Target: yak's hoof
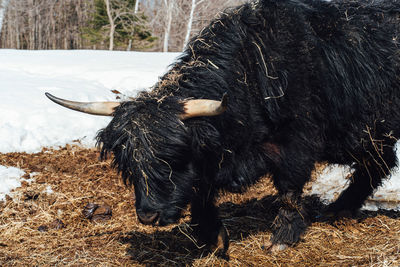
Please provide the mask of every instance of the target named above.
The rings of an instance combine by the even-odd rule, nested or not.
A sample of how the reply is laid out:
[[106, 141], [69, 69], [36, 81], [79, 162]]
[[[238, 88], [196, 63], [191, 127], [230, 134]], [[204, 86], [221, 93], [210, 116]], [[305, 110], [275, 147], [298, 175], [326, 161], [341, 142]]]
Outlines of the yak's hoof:
[[210, 248], [210, 249], [214, 254], [225, 257], [229, 247], [229, 236], [225, 227], [223, 226], [221, 226], [218, 234], [216, 243], [211, 245]]
[[268, 241], [268, 243], [264, 245], [264, 247], [267, 252], [272, 253], [272, 254], [281, 252], [287, 249], [288, 247], [288, 245], [286, 244], [275, 244], [270, 241]]

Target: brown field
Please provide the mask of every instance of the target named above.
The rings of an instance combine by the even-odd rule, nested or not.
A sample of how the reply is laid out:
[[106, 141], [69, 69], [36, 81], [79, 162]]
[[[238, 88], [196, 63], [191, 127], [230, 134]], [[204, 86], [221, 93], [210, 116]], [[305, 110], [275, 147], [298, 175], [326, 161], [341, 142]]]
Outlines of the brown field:
[[[190, 216], [185, 216], [178, 225], [160, 228], [141, 225], [135, 216], [133, 191], [125, 187], [110, 166], [110, 161], [98, 162], [98, 152], [93, 149], [85, 149], [75, 146], [68, 146], [59, 150], [45, 150], [36, 154], [16, 153], [0, 154], [0, 165], [21, 167], [27, 174], [38, 173], [31, 183], [25, 182], [4, 202], [0, 202], [0, 266], [64, 266], [142, 266], [146, 265], [183, 266], [353, 266], [400, 266], [400, 213], [390, 212], [361, 212], [357, 218], [345, 219], [334, 222], [313, 222], [299, 244], [280, 253], [272, 254], [265, 250], [264, 246], [270, 237], [272, 221], [277, 210], [275, 191], [268, 178], [262, 180], [244, 194], [223, 194], [218, 202], [221, 210], [221, 217], [230, 235], [229, 260], [219, 258], [195, 246], [187, 223]], [[111, 207], [112, 215], [109, 219], [89, 220], [81, 213], [87, 203], [105, 204]], [[307, 204], [317, 213], [323, 206], [315, 199], [310, 197]], [[46, 188], [50, 185], [54, 193], [47, 193]]]

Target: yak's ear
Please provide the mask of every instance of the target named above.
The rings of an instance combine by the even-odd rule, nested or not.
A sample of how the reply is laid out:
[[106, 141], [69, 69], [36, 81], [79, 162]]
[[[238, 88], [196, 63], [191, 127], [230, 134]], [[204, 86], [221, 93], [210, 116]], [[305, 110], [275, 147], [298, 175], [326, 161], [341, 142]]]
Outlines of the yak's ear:
[[204, 154], [208, 154], [209, 152], [213, 152], [217, 153], [221, 149], [220, 136], [219, 131], [210, 124], [204, 121], [191, 122], [189, 126], [190, 131], [192, 140], [192, 149], [194, 153], [198, 156], [202, 156]]

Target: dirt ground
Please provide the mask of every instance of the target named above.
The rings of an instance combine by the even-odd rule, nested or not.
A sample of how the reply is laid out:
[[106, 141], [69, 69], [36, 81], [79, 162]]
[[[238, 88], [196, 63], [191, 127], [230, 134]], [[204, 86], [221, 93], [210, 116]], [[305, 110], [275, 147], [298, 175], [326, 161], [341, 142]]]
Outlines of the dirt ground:
[[[269, 179], [263, 179], [244, 194], [223, 194], [218, 202], [222, 219], [230, 235], [229, 259], [221, 259], [197, 246], [192, 237], [188, 224], [189, 218], [188, 213], [178, 224], [167, 227], [157, 228], [141, 225], [137, 220], [134, 207], [134, 196], [132, 190], [123, 185], [115, 171], [110, 168], [110, 161], [99, 162], [97, 150], [81, 148], [77, 146], [68, 146], [58, 150], [45, 149], [37, 154], [16, 153], [0, 154], [0, 165], [19, 167], [27, 173], [26, 178], [33, 174], [33, 182], [23, 182], [22, 187], [15, 190], [4, 202], [0, 202], [0, 266], [65, 266], [148, 266], [307, 266], [400, 266], [400, 213], [383, 211], [373, 212], [361, 212], [356, 218], [346, 219], [334, 222], [313, 222], [300, 243], [280, 253], [270, 254], [264, 247], [271, 235], [271, 225], [277, 210], [275, 191]], [[314, 197], [308, 197], [307, 203], [316, 213], [323, 207]], [[89, 203], [101, 205], [97, 210], [98, 216], [88, 215]]]

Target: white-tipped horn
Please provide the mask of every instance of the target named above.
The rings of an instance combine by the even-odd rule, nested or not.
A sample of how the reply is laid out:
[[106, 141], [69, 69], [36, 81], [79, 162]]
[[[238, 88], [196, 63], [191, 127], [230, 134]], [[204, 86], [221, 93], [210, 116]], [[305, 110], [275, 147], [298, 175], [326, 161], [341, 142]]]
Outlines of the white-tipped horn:
[[180, 119], [184, 120], [195, 117], [206, 116], [216, 116], [221, 114], [226, 111], [227, 107], [228, 97], [226, 93], [225, 93], [220, 101], [211, 100], [203, 99], [199, 99], [189, 100], [184, 103], [184, 113], [180, 115]]
[[52, 101], [60, 105], [70, 109], [90, 114], [94, 115], [111, 116], [112, 116], [113, 113], [116, 107], [120, 106], [120, 102], [80, 102], [65, 100], [54, 96], [49, 93], [45, 93], [46, 96]]

